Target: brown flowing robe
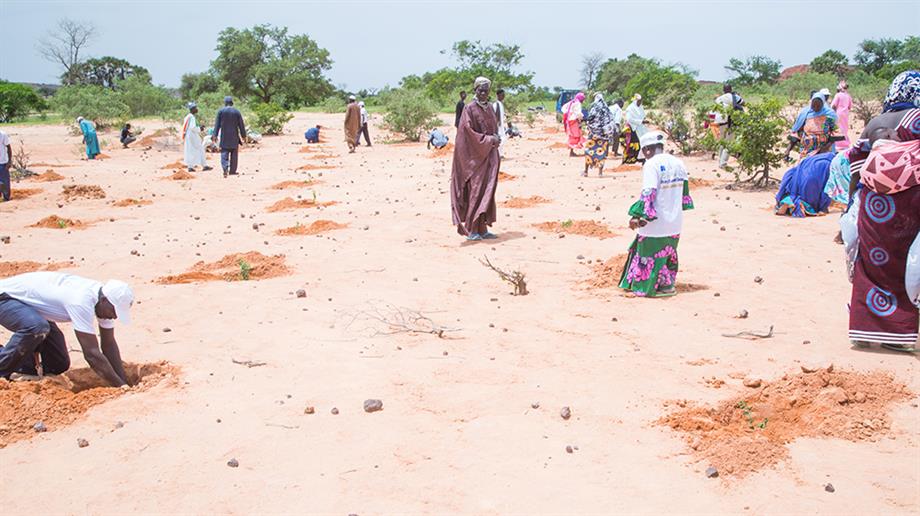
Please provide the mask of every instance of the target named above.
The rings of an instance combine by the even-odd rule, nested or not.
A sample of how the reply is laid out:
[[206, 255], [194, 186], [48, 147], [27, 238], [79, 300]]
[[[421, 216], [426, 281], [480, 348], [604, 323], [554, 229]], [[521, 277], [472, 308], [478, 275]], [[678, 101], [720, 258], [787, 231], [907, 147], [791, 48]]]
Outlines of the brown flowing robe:
[[453, 158], [451, 182], [451, 197], [452, 219], [457, 228], [459, 234], [467, 236], [472, 233], [484, 234], [491, 224], [496, 221], [496, 209], [495, 196], [498, 179], [499, 155], [498, 147], [491, 137], [499, 134], [494, 111], [490, 105], [481, 106], [474, 101], [465, 107], [460, 119]]
[[355, 144], [361, 124], [360, 121], [360, 108], [356, 102], [348, 103], [344, 124], [345, 140], [349, 147], [349, 148], [353, 148]]

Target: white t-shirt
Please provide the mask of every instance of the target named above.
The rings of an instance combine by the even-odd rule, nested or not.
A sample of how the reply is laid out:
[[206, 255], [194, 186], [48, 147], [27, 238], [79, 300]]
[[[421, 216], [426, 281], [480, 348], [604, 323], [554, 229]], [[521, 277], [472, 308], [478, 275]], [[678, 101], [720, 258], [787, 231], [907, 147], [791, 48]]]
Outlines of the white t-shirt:
[[[734, 103], [733, 93], [724, 93], [724, 94], [716, 98], [715, 102], [720, 105], [726, 108], [731, 109]], [[714, 121], [718, 124], [724, 124], [728, 122], [726, 115], [720, 112], [716, 111], [715, 114], [715, 119]]]
[[7, 151], [7, 146], [10, 145], [10, 139], [8, 135], [4, 132], [0, 130], [0, 165], [8, 163], [10, 159], [10, 157]]
[[[96, 333], [93, 322], [96, 318], [95, 309], [102, 283], [89, 279], [69, 274], [56, 272], [31, 272], [0, 280], [0, 294], [5, 294], [33, 308], [48, 321], [59, 322], [72, 322], [74, 330], [78, 332], [92, 334]], [[106, 319], [98, 319], [99, 328], [114, 328], [114, 320]]]
[[639, 235], [651, 237], [668, 237], [680, 234], [682, 229], [683, 199], [683, 191], [684, 181], [689, 179], [688, 173], [681, 160], [667, 153], [661, 153], [646, 161], [643, 167], [643, 190], [652, 189], [657, 189], [657, 196], [654, 204], [657, 214], [657, 219], [650, 222], [636, 231]]

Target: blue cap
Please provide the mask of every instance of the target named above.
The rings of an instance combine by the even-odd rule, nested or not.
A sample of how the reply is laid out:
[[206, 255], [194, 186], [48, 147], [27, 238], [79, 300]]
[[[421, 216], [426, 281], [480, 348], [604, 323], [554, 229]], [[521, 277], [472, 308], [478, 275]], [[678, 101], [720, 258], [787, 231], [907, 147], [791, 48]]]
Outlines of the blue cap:
[[224, 98], [224, 102], [227, 103], [232, 103], [233, 101], [233, 100], [232, 96], [227, 96]]

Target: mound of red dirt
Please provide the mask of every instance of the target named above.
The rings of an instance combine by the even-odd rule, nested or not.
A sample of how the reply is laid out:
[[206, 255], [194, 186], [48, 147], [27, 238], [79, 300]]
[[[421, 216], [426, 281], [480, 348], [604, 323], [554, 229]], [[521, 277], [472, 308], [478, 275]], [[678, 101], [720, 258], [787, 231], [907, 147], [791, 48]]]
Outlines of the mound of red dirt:
[[277, 235], [287, 236], [300, 235], [314, 235], [334, 230], [341, 229], [348, 227], [348, 224], [342, 224], [327, 220], [317, 220], [308, 226], [299, 224], [294, 226], [278, 230], [274, 233]]
[[45, 172], [31, 177], [28, 179], [33, 182], [49, 182], [60, 181], [65, 179], [65, 177], [57, 173], [53, 169], [49, 169]]
[[637, 171], [642, 169], [642, 166], [638, 164], [622, 164], [617, 166], [612, 169], [613, 172], [622, 172]]
[[89, 224], [78, 220], [63, 218], [56, 215], [52, 215], [42, 219], [34, 224], [30, 225], [30, 227], [38, 228], [59, 229], [83, 229], [89, 226]]
[[338, 166], [332, 165], [322, 165], [306, 164], [297, 168], [296, 170], [299, 171], [317, 170], [339, 168]]
[[172, 175], [163, 178], [161, 179], [174, 180], [190, 180], [195, 178], [195, 176], [184, 169], [180, 169], [175, 171]]
[[186, 169], [187, 167], [182, 161], [178, 160], [177, 161], [167, 164], [161, 167], [161, 169], [165, 170], [170, 169]]
[[202, 261], [195, 264], [185, 273], [157, 278], [156, 282], [162, 284], [180, 284], [207, 281], [239, 281], [267, 279], [289, 274], [290, 270], [285, 263], [285, 254], [269, 256], [253, 251], [253, 252], [230, 254], [215, 262], [207, 263]]
[[777, 380], [768, 382], [711, 406], [700, 406], [684, 401], [669, 403], [676, 410], [656, 422], [683, 433], [695, 456], [718, 469], [721, 475], [743, 476], [785, 460], [789, 455], [788, 444], [801, 437], [836, 438], [852, 441], [873, 441], [886, 434], [890, 428], [889, 410], [894, 403], [912, 398], [913, 394], [889, 373], [881, 371], [866, 373], [836, 370], [832, 366], [810, 373], [788, 374]]
[[5, 262], [0, 262], [0, 278], [13, 276], [29, 272], [42, 271], [53, 271], [74, 265], [70, 262], [55, 262], [44, 264], [32, 261], [9, 261]]
[[92, 407], [126, 394], [142, 392], [164, 381], [176, 384], [177, 368], [165, 362], [155, 364], [123, 364], [131, 388], [125, 389], [109, 387], [89, 368], [73, 369], [61, 375], [48, 376], [40, 381], [24, 381], [10, 382], [0, 377], [0, 448], [21, 440], [28, 439], [37, 434], [32, 426], [41, 421], [50, 432], [73, 423]]
[[67, 202], [77, 199], [101, 199], [106, 197], [105, 191], [100, 187], [96, 185], [83, 185], [72, 184], [62, 186], [63, 191], [62, 196]]
[[322, 181], [314, 180], [290, 180], [286, 181], [280, 182], [271, 186], [272, 189], [278, 190], [282, 190], [292, 188], [301, 188], [310, 187], [320, 183]]
[[714, 185], [713, 181], [695, 177], [690, 177], [688, 181], [691, 187], [708, 187]]
[[583, 282], [588, 289], [604, 289], [614, 287], [618, 285], [624, 269], [626, 265], [628, 254], [621, 254], [613, 257], [602, 263], [598, 263], [593, 266], [590, 277]]
[[152, 201], [148, 200], [128, 198], [112, 202], [112, 206], [117, 207], [145, 206], [153, 203]]
[[296, 200], [290, 197], [288, 197], [278, 201], [266, 209], [266, 211], [271, 212], [285, 211], [308, 208], [325, 207], [337, 204], [333, 201], [327, 202], [317, 202], [311, 199], [306, 199]]
[[511, 181], [516, 180], [517, 176], [505, 173], [506, 172], [499, 172], [498, 177], [498, 181], [501, 182], [507, 181]]
[[569, 146], [565, 143], [559, 142], [558, 142], [551, 144], [548, 149], [569, 149]]
[[557, 233], [562, 233], [586, 236], [604, 239], [616, 236], [607, 225], [590, 220], [581, 220], [573, 221], [572, 220], [561, 222], [544, 222], [533, 225], [543, 231]]
[[528, 198], [522, 198], [514, 197], [502, 203], [501, 206], [508, 208], [526, 208], [535, 206], [541, 204], [550, 203], [550, 200], [539, 196], [532, 196]]
[[439, 149], [432, 149], [430, 156], [437, 158], [449, 157], [453, 155], [454, 149], [454, 143], [447, 143], [445, 146]]
[[11, 193], [10, 200], [24, 199], [35, 195], [44, 191], [38, 188], [23, 188], [11, 187]]

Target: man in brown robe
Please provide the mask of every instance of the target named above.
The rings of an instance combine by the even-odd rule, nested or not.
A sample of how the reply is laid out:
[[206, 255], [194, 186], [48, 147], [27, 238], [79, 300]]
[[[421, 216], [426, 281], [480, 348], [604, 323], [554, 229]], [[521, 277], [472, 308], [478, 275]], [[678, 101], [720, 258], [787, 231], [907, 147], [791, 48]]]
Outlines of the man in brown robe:
[[470, 240], [492, 239], [498, 237], [488, 231], [488, 227], [496, 221], [496, 210], [495, 195], [498, 179], [499, 157], [498, 147], [500, 143], [499, 129], [493, 107], [489, 102], [490, 81], [482, 76], [475, 80], [475, 100], [464, 107], [459, 123], [453, 159], [451, 182], [451, 203], [453, 223], [457, 226], [458, 233], [465, 236]]
[[356, 145], [355, 143], [361, 126], [361, 119], [360, 108], [356, 102], [356, 98], [353, 95], [349, 97], [344, 124], [345, 140], [348, 146], [350, 153], [354, 153]]

